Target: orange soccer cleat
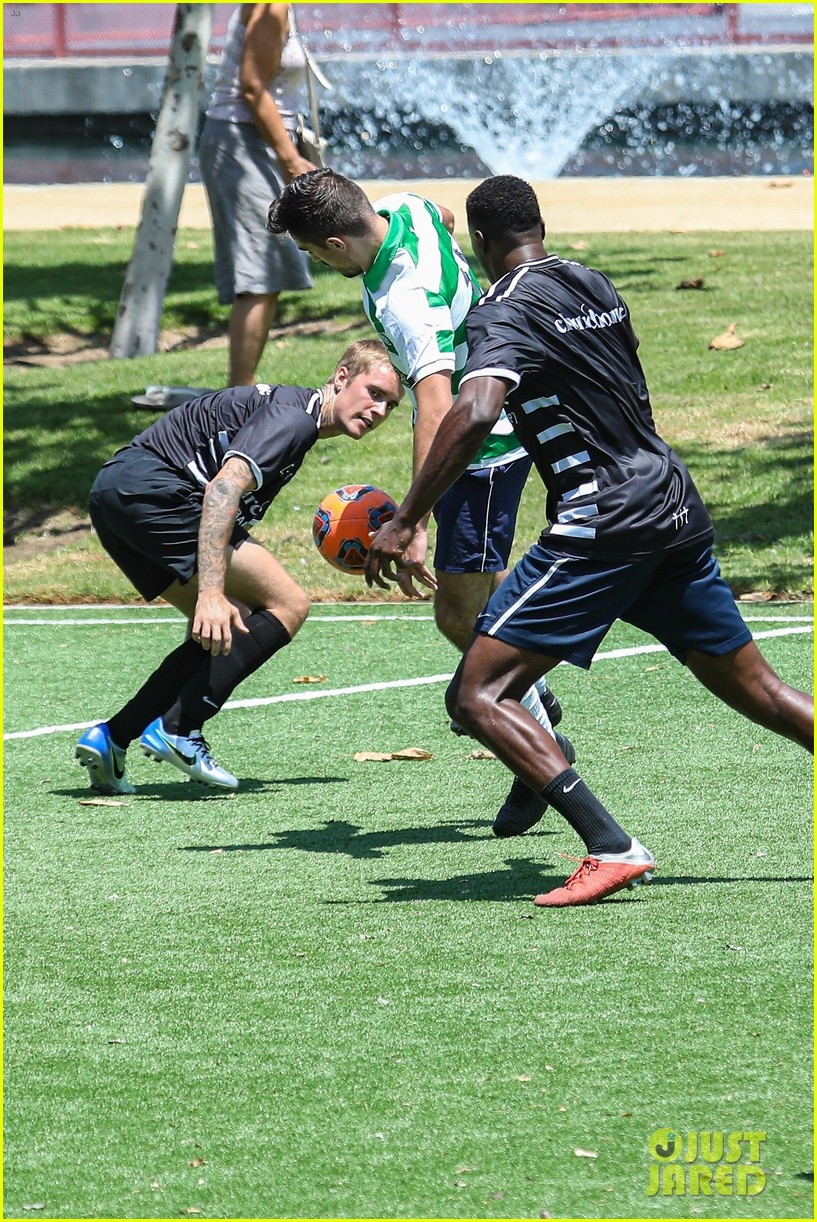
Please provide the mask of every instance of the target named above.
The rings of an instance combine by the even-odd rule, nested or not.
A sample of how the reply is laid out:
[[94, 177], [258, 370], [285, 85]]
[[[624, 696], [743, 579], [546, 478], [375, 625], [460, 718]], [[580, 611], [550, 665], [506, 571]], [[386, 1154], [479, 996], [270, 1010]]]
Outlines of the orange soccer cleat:
[[622, 853], [606, 853], [595, 856], [588, 856], [581, 860], [579, 866], [561, 887], [535, 897], [533, 903], [541, 907], [557, 907], [593, 904], [625, 888], [632, 888], [651, 878], [656, 865], [653, 855], [633, 837], [629, 851]]

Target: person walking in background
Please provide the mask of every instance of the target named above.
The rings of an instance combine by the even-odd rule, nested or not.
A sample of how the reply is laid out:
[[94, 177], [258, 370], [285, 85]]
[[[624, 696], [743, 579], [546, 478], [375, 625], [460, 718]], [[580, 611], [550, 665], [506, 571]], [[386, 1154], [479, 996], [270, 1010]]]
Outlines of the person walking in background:
[[540, 907], [590, 904], [649, 877], [656, 866], [652, 854], [616, 822], [555, 743], [518, 703], [521, 692], [563, 660], [586, 669], [617, 618], [655, 636], [710, 691], [749, 719], [813, 751], [813, 699], [781, 681], [756, 647], [711, 551], [714, 526], [682, 459], [656, 434], [650, 399], [627, 306], [604, 274], [547, 253], [543, 244], [545, 230], [535, 192], [521, 179], [503, 175], [483, 181], [465, 201], [472, 246], [493, 284], [468, 317], [469, 357], [456, 402], [441, 424], [424, 465], [394, 517], [374, 537], [367, 559], [367, 581], [381, 585], [408, 550], [416, 524], [466, 467], [505, 406], [547, 490], [547, 527], [489, 601], [447, 694], [449, 712], [562, 815], [585, 844], [586, 855], [564, 885], [534, 899]]
[[193, 780], [221, 789], [236, 790], [239, 781], [213, 759], [200, 727], [220, 709], [236, 686], [289, 643], [308, 615], [309, 598], [264, 545], [253, 540], [246, 528], [261, 519], [318, 438], [344, 436], [358, 440], [380, 425], [401, 398], [402, 388], [383, 344], [365, 339], [347, 347], [327, 384], [321, 389], [263, 384], [226, 389], [183, 404], [156, 421], [104, 465], [90, 491], [90, 515], [101, 544], [146, 601], [162, 597], [189, 618], [190, 636], [167, 656], [132, 699], [110, 719], [85, 731], [74, 754], [88, 770], [91, 788], [107, 793], [134, 793], [125, 773], [125, 750], [140, 735], [142, 748], [149, 757], [169, 763]]
[[[481, 290], [452, 234], [455, 219], [449, 210], [409, 192], [395, 193], [371, 202], [356, 183], [328, 168], [296, 178], [269, 206], [268, 227], [273, 234], [287, 233], [312, 256], [348, 278], [362, 277], [363, 310], [386, 346], [414, 405], [413, 472], [420, 471], [437, 429], [451, 407], [467, 358], [465, 322]], [[426, 567], [426, 515], [400, 573], [401, 590], [412, 595], [412, 576], [435, 591], [435, 618], [438, 629], [462, 652], [468, 645], [476, 617], [507, 571], [521, 494], [531, 467], [530, 458], [519, 443], [506, 416], [500, 412], [489, 434], [457, 481], [434, 506], [437, 529], [434, 577]], [[493, 827], [498, 837], [519, 834], [540, 821], [547, 803], [515, 781]], [[543, 679], [522, 696], [526, 705], [549, 733], [562, 714], [558, 702]], [[564, 751], [574, 753], [570, 741], [559, 735]]]
[[240, 4], [233, 13], [228, 26], [220, 70], [207, 111], [199, 145], [199, 164], [212, 218], [215, 250], [215, 278], [220, 305], [232, 305], [229, 322], [229, 386], [253, 384], [282, 291], [300, 291], [313, 287], [305, 257], [286, 236], [272, 241], [265, 225], [268, 202], [291, 180], [315, 167], [298, 153], [294, 138], [297, 116], [305, 107], [307, 66], [304, 49], [298, 38], [289, 4]]

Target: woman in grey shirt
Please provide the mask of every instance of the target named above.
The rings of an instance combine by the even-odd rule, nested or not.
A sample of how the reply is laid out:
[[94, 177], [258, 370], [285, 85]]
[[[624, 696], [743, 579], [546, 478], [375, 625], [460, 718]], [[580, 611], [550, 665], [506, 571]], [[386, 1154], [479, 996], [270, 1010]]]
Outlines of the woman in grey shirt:
[[270, 200], [277, 197], [286, 183], [315, 167], [299, 155], [294, 140], [296, 121], [306, 90], [306, 60], [289, 4], [240, 4], [230, 18], [218, 79], [207, 111], [199, 147], [200, 170], [208, 198], [214, 230], [216, 283], [220, 304], [232, 304], [229, 326], [230, 360], [228, 386], [253, 384], [271, 324], [275, 319], [279, 293], [284, 290], [303, 290], [313, 287], [305, 257], [289, 237], [272, 237], [266, 229], [266, 215]]

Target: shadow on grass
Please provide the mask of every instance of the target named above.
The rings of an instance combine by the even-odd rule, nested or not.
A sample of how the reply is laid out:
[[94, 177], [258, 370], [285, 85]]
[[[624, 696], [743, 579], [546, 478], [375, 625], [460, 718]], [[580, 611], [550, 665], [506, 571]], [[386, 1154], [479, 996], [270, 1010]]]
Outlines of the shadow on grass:
[[420, 827], [371, 832], [361, 831], [358, 825], [342, 820], [326, 820], [321, 828], [293, 829], [272, 833], [273, 839], [264, 843], [252, 844], [192, 845], [180, 846], [180, 852], [212, 852], [217, 849], [226, 852], [261, 851], [279, 849], [294, 849], [301, 852], [343, 854], [358, 860], [376, 860], [385, 857], [388, 849], [402, 845], [423, 844], [462, 844], [482, 838], [467, 834], [469, 830], [479, 830], [487, 836], [489, 829], [488, 821], [479, 820], [425, 827]]
[[368, 900], [361, 901], [327, 900], [328, 904], [376, 904], [427, 901], [457, 901], [530, 902], [533, 895], [552, 889], [563, 880], [563, 872], [559, 866], [550, 867], [529, 857], [506, 860], [504, 868], [471, 874], [457, 874], [445, 879], [422, 879], [388, 878], [370, 880], [370, 885], [384, 889], [384, 895]]
[[[487, 900], [498, 902], [513, 902], [531, 899], [533, 895], [551, 890], [565, 880], [565, 871], [560, 863], [552, 868], [530, 858], [521, 858], [506, 862], [508, 869], [489, 871], [477, 874], [457, 874], [443, 880], [391, 878], [369, 880], [371, 886], [383, 888], [386, 894], [367, 900], [327, 900], [326, 903], [346, 905], [428, 901]], [[647, 885], [649, 889], [662, 886], [714, 884], [779, 883], [811, 882], [810, 876], [760, 877], [708, 877], [680, 876], [676, 877], [655, 877]], [[634, 894], [623, 891], [605, 899], [604, 904], [640, 902], [644, 889], [639, 887]]]
[[274, 793], [282, 782], [265, 780], [258, 778], [241, 778], [239, 792], [218, 789], [187, 780], [180, 776], [171, 782], [139, 784], [135, 794], [122, 795], [106, 794], [92, 790], [89, 786], [49, 790], [52, 795], [84, 800], [121, 801], [122, 805], [159, 799], [177, 802], [235, 799], [246, 793]]

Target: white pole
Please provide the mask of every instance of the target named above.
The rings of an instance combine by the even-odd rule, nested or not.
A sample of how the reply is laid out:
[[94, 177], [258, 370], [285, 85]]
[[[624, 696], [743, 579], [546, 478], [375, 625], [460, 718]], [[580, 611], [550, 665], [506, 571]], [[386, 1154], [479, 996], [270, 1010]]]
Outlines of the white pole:
[[202, 98], [206, 57], [210, 41], [215, 5], [208, 3], [177, 4], [168, 68], [145, 183], [142, 212], [113, 330], [109, 352], [113, 359], [155, 354], [165, 291], [171, 268], [180, 206], [193, 154]]

